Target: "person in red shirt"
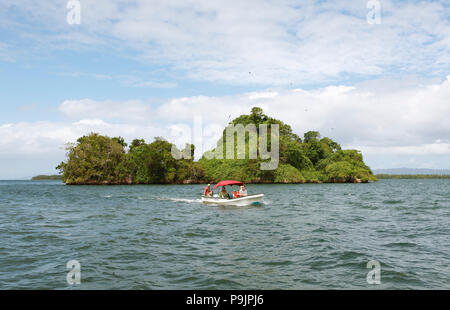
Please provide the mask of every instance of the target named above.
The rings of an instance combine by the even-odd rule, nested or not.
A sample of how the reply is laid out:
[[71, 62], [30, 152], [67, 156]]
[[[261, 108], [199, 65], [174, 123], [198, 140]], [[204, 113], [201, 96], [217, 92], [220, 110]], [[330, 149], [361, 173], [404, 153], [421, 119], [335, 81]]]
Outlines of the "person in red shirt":
[[210, 189], [210, 184], [209, 184], [205, 187], [204, 192], [204, 194], [202, 194], [206, 197], [212, 197], [212, 191]]

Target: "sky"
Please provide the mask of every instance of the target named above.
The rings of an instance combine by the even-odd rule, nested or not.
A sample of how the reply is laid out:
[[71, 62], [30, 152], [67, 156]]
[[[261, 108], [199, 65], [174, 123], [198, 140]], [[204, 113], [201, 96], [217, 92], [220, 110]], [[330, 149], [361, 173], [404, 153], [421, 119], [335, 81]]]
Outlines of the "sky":
[[339, 142], [343, 147], [361, 150], [367, 164], [373, 169], [406, 167], [450, 169], [450, 3], [446, 1], [395, 1], [379, 0], [335, 1], [251, 0], [241, 1], [185, 0], [181, 1], [75, 0], [1, 0], [0, 5], [0, 179], [23, 179], [39, 174], [53, 174], [57, 165], [65, 159], [65, 145], [90, 132], [123, 137], [129, 142], [136, 137], [150, 142], [158, 135], [182, 146], [190, 136], [190, 129], [200, 126], [204, 137], [198, 150], [206, 150], [213, 145], [224, 126], [233, 118], [248, 113], [253, 106], [261, 106], [266, 113], [291, 125], [298, 135], [313, 129]]

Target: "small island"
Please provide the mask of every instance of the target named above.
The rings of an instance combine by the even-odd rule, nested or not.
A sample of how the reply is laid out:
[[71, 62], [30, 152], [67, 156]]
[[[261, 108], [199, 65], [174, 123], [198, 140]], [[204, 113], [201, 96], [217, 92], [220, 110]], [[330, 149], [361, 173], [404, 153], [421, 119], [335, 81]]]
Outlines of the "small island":
[[[214, 183], [228, 179], [235, 179], [246, 183], [261, 184], [282, 183], [286, 184], [297, 183], [365, 183], [377, 180], [369, 167], [364, 163], [362, 154], [357, 150], [343, 150], [337, 142], [327, 137], [322, 137], [318, 131], [307, 131], [302, 138], [293, 132], [291, 126], [264, 114], [262, 108], [254, 107], [249, 115], [242, 115], [230, 122], [230, 125], [241, 125], [255, 124], [257, 128], [261, 125], [271, 126], [275, 124], [279, 126], [279, 165], [274, 170], [260, 170], [260, 164], [264, 159], [212, 159], [204, 154], [198, 161], [194, 161], [195, 146], [188, 144], [180, 153], [190, 153], [190, 159], [175, 159], [172, 155], [173, 145], [161, 137], [149, 144], [141, 139], [134, 139], [129, 146], [122, 137], [108, 137], [95, 133], [79, 138], [76, 143], [67, 146], [67, 159], [57, 167], [62, 175], [63, 182], [69, 185], [111, 185], [134, 184], [189, 184]], [[224, 135], [217, 144], [226, 152], [225, 129]], [[245, 139], [247, 147], [249, 142], [248, 134]], [[260, 145], [258, 140], [258, 151]]]
[[30, 180], [34, 181], [51, 180], [61, 180], [63, 179], [62, 175], [37, 175], [39, 176], [35, 176]]

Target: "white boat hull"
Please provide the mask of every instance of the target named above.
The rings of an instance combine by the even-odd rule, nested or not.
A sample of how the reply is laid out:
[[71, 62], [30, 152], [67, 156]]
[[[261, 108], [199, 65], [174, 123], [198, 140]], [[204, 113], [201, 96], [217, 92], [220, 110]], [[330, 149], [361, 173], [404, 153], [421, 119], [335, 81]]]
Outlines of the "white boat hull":
[[231, 199], [224, 199], [216, 197], [208, 197], [202, 196], [201, 200], [205, 204], [223, 205], [244, 206], [254, 204], [260, 204], [262, 199], [264, 196], [264, 194], [257, 194], [255, 195], [251, 195], [243, 197]]

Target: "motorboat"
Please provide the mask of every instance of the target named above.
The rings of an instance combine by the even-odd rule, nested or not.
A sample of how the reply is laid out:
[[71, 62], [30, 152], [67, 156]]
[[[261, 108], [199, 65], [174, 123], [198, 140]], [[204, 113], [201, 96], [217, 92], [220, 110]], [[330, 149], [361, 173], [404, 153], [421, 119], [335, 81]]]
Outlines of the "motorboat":
[[261, 201], [264, 196], [264, 194], [254, 194], [256, 195], [251, 195], [243, 197], [229, 199], [225, 199], [216, 197], [208, 197], [202, 196], [201, 200], [205, 204], [226, 205], [244, 206], [253, 204], [256, 205], [261, 204]]
[[229, 198], [220, 198], [216, 195], [214, 195], [214, 190], [219, 187], [226, 186], [239, 186], [244, 185], [242, 182], [230, 180], [226, 180], [218, 183], [212, 190], [212, 196], [202, 196], [201, 199], [204, 204], [223, 205], [241, 206], [252, 205], [257, 205], [261, 204], [262, 199], [264, 196], [264, 194], [257, 194], [237, 197]]

